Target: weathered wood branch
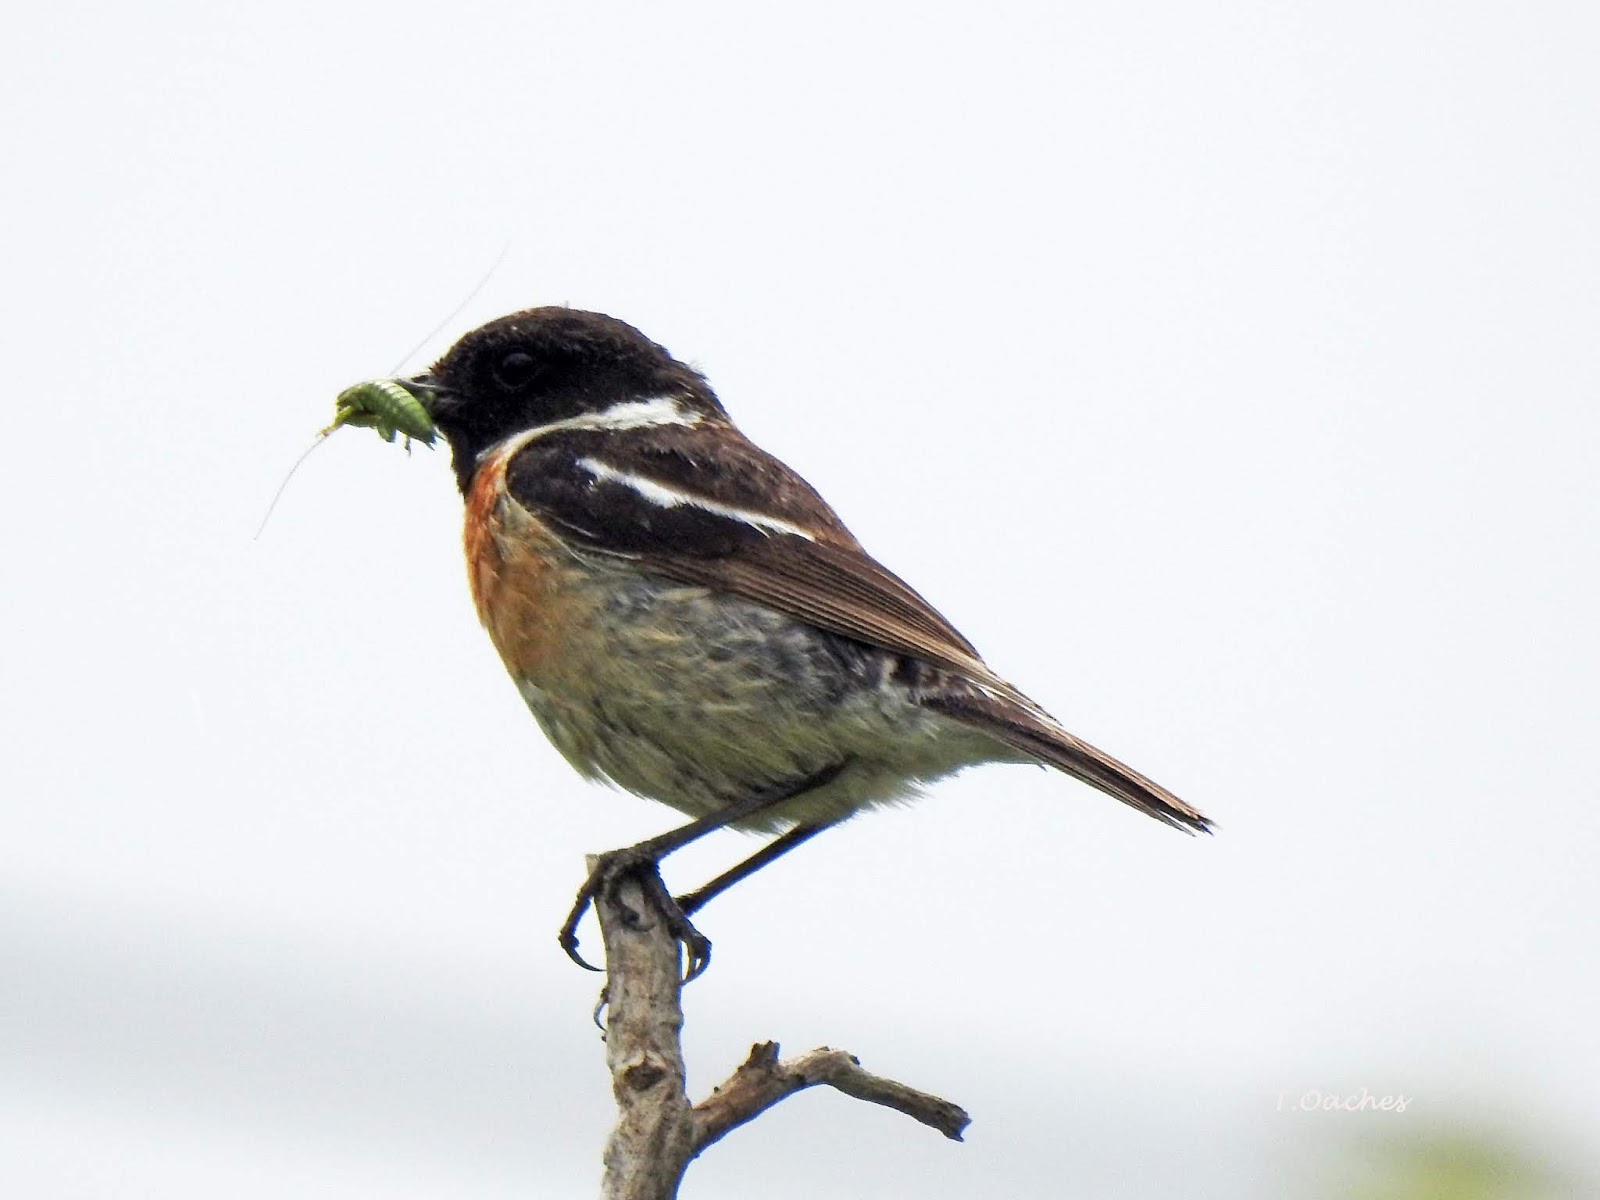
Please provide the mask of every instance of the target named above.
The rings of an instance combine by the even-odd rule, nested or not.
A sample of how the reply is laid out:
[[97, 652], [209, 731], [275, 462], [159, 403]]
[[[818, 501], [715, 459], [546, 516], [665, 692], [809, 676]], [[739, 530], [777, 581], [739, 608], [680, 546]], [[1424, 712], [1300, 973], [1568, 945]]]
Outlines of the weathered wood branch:
[[964, 1110], [949, 1101], [863, 1070], [857, 1059], [846, 1051], [823, 1047], [780, 1063], [777, 1044], [771, 1041], [754, 1045], [747, 1060], [710, 1097], [695, 1106], [695, 1154], [785, 1098], [812, 1086], [826, 1085], [854, 1098], [892, 1108], [958, 1141], [971, 1119]]
[[613, 896], [596, 896], [595, 906], [604, 939], [608, 976], [604, 995], [607, 1057], [620, 1116], [604, 1151], [603, 1200], [673, 1200], [688, 1163], [707, 1147], [795, 1092], [823, 1084], [847, 1095], [897, 1110], [957, 1141], [969, 1120], [966, 1112], [948, 1101], [863, 1070], [852, 1054], [824, 1047], [782, 1062], [775, 1042], [758, 1043], [732, 1076], [696, 1107], [689, 1103], [681, 1045], [681, 951], [664, 918], [642, 887], [627, 879]]
[[594, 901], [605, 944], [607, 975], [604, 997], [606, 1013], [606, 1054], [620, 1116], [604, 1151], [603, 1200], [672, 1200], [694, 1149], [695, 1120], [687, 1094], [680, 1035], [682, 1026], [680, 949], [665, 920], [636, 882], [626, 879], [613, 897], [601, 890]]

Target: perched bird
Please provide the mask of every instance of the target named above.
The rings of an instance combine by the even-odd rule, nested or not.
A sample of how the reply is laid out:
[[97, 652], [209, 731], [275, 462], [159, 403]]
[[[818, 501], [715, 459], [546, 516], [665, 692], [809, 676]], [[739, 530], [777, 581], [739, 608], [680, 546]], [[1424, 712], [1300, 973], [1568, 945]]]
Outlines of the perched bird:
[[[905, 799], [929, 782], [980, 762], [1046, 763], [1172, 826], [1206, 832], [1208, 819], [1161, 786], [1066, 731], [1043, 709], [989, 669], [972, 645], [916, 592], [867, 553], [811, 485], [740, 433], [703, 376], [620, 319], [562, 307], [543, 307], [504, 316], [466, 335], [425, 375], [397, 381], [416, 397], [448, 442], [465, 504], [465, 546], [471, 591], [480, 617], [522, 696], [553, 744], [579, 772], [664, 803], [695, 819], [681, 828], [600, 858], [563, 929], [560, 943], [578, 963], [576, 925], [593, 896], [631, 874], [647, 887], [686, 946], [688, 979], [708, 965], [710, 946], [688, 917], [713, 896], [829, 826], [873, 805]], [[674, 900], [659, 881], [658, 859], [722, 826], [780, 834], [763, 849], [689, 896]]]

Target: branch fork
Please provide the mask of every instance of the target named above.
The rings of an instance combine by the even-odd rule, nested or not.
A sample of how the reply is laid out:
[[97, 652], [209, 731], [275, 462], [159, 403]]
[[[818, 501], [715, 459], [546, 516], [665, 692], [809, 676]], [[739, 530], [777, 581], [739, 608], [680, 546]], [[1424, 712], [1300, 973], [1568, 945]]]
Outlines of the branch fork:
[[594, 898], [605, 945], [608, 976], [605, 990], [607, 1062], [620, 1115], [604, 1153], [604, 1200], [673, 1200], [688, 1164], [708, 1147], [794, 1093], [816, 1086], [827, 1086], [854, 1098], [896, 1110], [958, 1142], [970, 1119], [959, 1105], [863, 1069], [853, 1054], [824, 1047], [781, 1061], [776, 1041], [756, 1043], [743, 1063], [700, 1104], [689, 1103], [681, 1045], [682, 1026], [680, 945], [650, 893], [630, 878]]

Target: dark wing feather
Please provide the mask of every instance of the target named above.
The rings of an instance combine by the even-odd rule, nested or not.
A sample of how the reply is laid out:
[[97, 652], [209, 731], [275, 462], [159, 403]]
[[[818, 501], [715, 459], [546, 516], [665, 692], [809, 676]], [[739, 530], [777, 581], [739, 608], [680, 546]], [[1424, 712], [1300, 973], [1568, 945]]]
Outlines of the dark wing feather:
[[1210, 823], [1202, 814], [1147, 777], [1062, 728], [1046, 711], [990, 670], [967, 641], [906, 584], [859, 549], [791, 537], [770, 540], [760, 549], [717, 560], [653, 553], [645, 557], [650, 567], [672, 578], [728, 591], [847, 637], [947, 668], [972, 686], [932, 690], [921, 696], [924, 704], [1059, 769], [1165, 823], [1184, 830], [1210, 832]]
[[[513, 497], [580, 545], [633, 558], [643, 567], [675, 580], [731, 593], [845, 637], [945, 669], [965, 684], [929, 690], [922, 702], [1177, 828], [1207, 831], [1207, 819], [1161, 786], [1064, 730], [1044, 710], [990, 670], [968, 641], [918, 593], [865, 552], [822, 499], [798, 475], [727, 427], [719, 427], [714, 448], [697, 441], [695, 429], [653, 429], [647, 445], [591, 431], [568, 432], [533, 441], [508, 464], [507, 487]], [[808, 537], [730, 515], [729, 510], [804, 530]], [[701, 502], [667, 502], [672, 495], [692, 497]]]
[[1066, 731], [1027, 698], [1014, 699], [1015, 691], [1008, 695], [993, 695], [981, 690], [931, 696], [923, 702], [935, 710], [987, 732], [998, 739], [1057, 768], [1156, 819], [1187, 832], [1211, 832], [1210, 820], [1165, 788], [1110, 755]]
[[652, 552], [648, 557], [653, 567], [675, 578], [729, 591], [829, 630], [881, 648], [918, 657], [966, 676], [991, 677], [974, 647], [920, 595], [857, 546], [789, 537], [769, 537], [718, 560]]
[[[596, 431], [566, 432], [532, 441], [508, 464], [506, 486], [514, 498], [580, 544], [629, 556], [669, 577], [734, 593], [837, 633], [996, 683], [973, 646], [918, 593], [868, 555], [820, 496], [794, 472], [726, 426], [718, 426], [715, 446], [703, 445], [704, 433], [695, 428], [651, 428], [649, 438], [633, 441]], [[727, 510], [775, 521], [805, 532], [805, 537], [728, 516]], [[664, 504], [668, 492], [692, 497], [701, 503]]]

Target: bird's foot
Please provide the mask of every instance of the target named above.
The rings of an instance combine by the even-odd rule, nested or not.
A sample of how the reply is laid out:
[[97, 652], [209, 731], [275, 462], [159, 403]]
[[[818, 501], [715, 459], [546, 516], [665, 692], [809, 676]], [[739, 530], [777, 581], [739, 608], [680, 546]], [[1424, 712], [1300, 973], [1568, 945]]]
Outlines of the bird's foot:
[[645, 916], [620, 900], [618, 894], [619, 884], [628, 879], [636, 880], [650, 902], [666, 921], [668, 930], [684, 947], [688, 959], [683, 982], [689, 982], [704, 972], [710, 961], [712, 943], [693, 926], [684, 908], [668, 891], [661, 877], [657, 860], [639, 847], [630, 847], [601, 854], [576, 898], [572, 909], [558, 936], [560, 946], [574, 962], [588, 970], [601, 971], [578, 954], [577, 927], [584, 914], [597, 899], [602, 897], [614, 903], [621, 918], [628, 928], [638, 930], [650, 928]]

